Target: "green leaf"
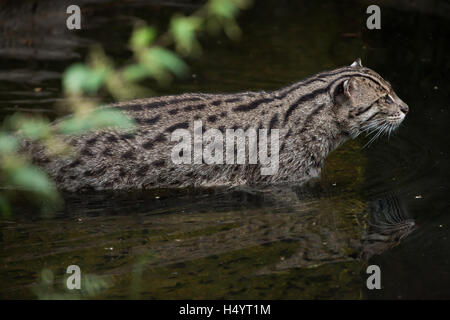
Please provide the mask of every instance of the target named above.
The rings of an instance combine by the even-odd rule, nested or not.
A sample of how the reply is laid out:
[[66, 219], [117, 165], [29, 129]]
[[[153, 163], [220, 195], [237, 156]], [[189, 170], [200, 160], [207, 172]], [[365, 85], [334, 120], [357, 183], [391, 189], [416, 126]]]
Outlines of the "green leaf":
[[29, 165], [15, 167], [10, 169], [10, 179], [11, 183], [17, 186], [25, 188], [27, 190], [43, 194], [49, 195], [56, 194], [56, 190], [53, 184], [47, 175], [42, 171], [36, 167]]
[[172, 18], [171, 23], [170, 30], [173, 35], [178, 49], [185, 53], [190, 53], [198, 44], [195, 33], [200, 27], [202, 22], [201, 18], [195, 17], [190, 17], [176, 16]]
[[98, 91], [104, 83], [106, 79], [108, 72], [106, 69], [90, 69], [90, 77], [86, 83], [86, 85], [84, 88], [86, 92], [90, 93], [94, 93]]
[[110, 127], [125, 130], [132, 129], [134, 126], [134, 122], [123, 113], [117, 110], [106, 108], [99, 108], [87, 116], [73, 116], [63, 121], [59, 125], [59, 131], [65, 134], [81, 134], [92, 130], [105, 128]]
[[139, 64], [134, 64], [129, 66], [128, 66], [124, 69], [122, 73], [125, 79], [129, 81], [138, 81], [143, 79], [150, 75], [146, 68]]
[[236, 14], [238, 10], [238, 9], [234, 2], [230, 0], [210, 0], [209, 5], [209, 9], [213, 15], [230, 19], [233, 19]]
[[89, 76], [89, 70], [85, 65], [81, 64], [76, 64], [71, 66], [70, 66], [63, 76], [63, 85], [66, 91], [74, 93], [82, 93], [83, 89], [84, 83]]
[[102, 108], [95, 111], [91, 117], [93, 127], [98, 128], [112, 127], [123, 130], [128, 130], [134, 128], [134, 122], [123, 113], [117, 110], [110, 109], [106, 108]]
[[49, 121], [41, 118], [32, 118], [28, 119], [25, 119], [20, 123], [18, 128], [21, 134], [28, 138], [34, 140], [41, 139], [49, 135], [50, 133]]
[[158, 72], [162, 71], [161, 68], [169, 70], [175, 74], [180, 76], [187, 73], [188, 68], [182, 59], [181, 59], [174, 53], [166, 49], [159, 47], [153, 47], [147, 51], [144, 60], [146, 66], [149, 70]]
[[2, 133], [0, 135], [0, 154], [8, 154], [12, 153], [16, 151], [18, 147], [18, 142], [17, 138], [10, 134]]
[[89, 93], [93, 93], [97, 91], [102, 86], [105, 81], [108, 72], [104, 69], [91, 69], [83, 64], [75, 64], [70, 66], [63, 76], [63, 84], [65, 91], [70, 93], [81, 94], [84, 92]]
[[80, 134], [84, 132], [87, 132], [90, 128], [90, 124], [82, 117], [75, 116], [71, 116], [64, 120], [59, 123], [58, 126], [59, 131], [64, 134]]
[[135, 51], [137, 51], [148, 46], [156, 37], [156, 31], [154, 28], [146, 26], [147, 27], [141, 27], [134, 31], [131, 37], [130, 42], [131, 48]]

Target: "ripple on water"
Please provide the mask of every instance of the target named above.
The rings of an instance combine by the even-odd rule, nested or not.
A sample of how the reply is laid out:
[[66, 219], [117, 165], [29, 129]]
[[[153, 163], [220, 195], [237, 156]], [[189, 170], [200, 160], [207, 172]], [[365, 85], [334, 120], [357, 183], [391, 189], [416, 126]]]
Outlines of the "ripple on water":
[[412, 185], [422, 184], [427, 182], [431, 171], [435, 168], [435, 164], [431, 155], [431, 151], [427, 148], [427, 144], [414, 138], [402, 136], [394, 136], [387, 142], [381, 138], [379, 142], [366, 150], [368, 161], [368, 166], [366, 169], [366, 177], [364, 187], [364, 193], [368, 196], [374, 196], [394, 190], [404, 189], [405, 191], [410, 189]]

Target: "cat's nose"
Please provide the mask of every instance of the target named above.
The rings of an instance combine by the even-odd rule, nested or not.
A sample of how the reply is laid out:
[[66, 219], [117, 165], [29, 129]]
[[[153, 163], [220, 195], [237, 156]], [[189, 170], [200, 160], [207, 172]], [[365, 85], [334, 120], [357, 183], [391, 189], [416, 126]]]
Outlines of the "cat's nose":
[[403, 103], [400, 107], [400, 109], [405, 115], [409, 112], [409, 108], [408, 105], [404, 104]]

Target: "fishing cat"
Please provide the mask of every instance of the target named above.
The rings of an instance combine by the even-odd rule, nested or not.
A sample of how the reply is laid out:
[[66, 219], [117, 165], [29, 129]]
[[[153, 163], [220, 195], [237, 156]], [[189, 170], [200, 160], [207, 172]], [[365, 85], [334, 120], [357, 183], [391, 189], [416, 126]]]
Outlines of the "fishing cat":
[[[104, 190], [109, 189], [135, 189], [168, 187], [262, 185], [291, 182], [301, 183], [319, 175], [328, 154], [347, 140], [356, 137], [363, 132], [373, 131], [378, 133], [390, 131], [398, 127], [408, 112], [408, 107], [395, 93], [390, 84], [374, 71], [362, 66], [359, 58], [349, 66], [321, 73], [273, 92], [247, 92], [232, 94], [211, 94], [197, 93], [151, 98], [124, 102], [109, 106], [123, 111], [138, 124], [132, 132], [121, 132], [110, 128], [64, 139], [75, 149], [78, 156], [51, 158], [41, 146], [29, 143], [26, 147], [35, 162], [45, 168], [54, 179], [60, 189], [75, 191], [86, 189]], [[202, 160], [178, 164], [173, 161], [173, 151], [177, 143], [172, 134], [178, 129], [193, 132], [195, 121], [201, 122], [200, 132], [212, 128], [225, 135], [231, 129], [253, 130], [258, 129], [279, 129], [279, 149], [270, 151], [278, 156], [277, 170], [271, 174], [262, 174], [262, 163], [226, 164], [209, 164]], [[180, 151], [182, 157], [184, 152], [192, 153], [192, 149], [188, 148]], [[214, 149], [219, 152], [225, 149]]]

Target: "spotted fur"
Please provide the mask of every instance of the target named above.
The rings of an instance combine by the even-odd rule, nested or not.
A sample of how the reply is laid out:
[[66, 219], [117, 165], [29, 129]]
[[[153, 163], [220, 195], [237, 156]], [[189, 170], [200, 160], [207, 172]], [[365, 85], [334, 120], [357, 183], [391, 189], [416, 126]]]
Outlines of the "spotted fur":
[[[110, 106], [122, 111], [137, 122], [137, 128], [134, 132], [123, 133], [108, 129], [65, 139], [76, 151], [76, 157], [50, 158], [42, 147], [29, 143], [26, 148], [33, 156], [37, 164], [45, 168], [56, 180], [59, 188], [74, 191], [85, 189], [135, 189], [148, 188], [228, 185], [232, 186], [245, 184], [256, 185], [290, 182], [300, 183], [319, 175], [327, 155], [344, 142], [364, 132], [375, 132], [375, 137], [382, 132], [389, 132], [399, 125], [408, 111], [408, 107], [395, 93], [390, 84], [374, 71], [363, 67], [358, 59], [350, 66], [320, 73], [309, 78], [273, 92], [246, 92], [234, 94], [210, 94], [196, 93], [136, 100]], [[280, 129], [280, 165], [277, 175], [262, 176], [258, 164], [231, 165], [209, 165], [205, 164], [177, 165], [171, 161], [170, 155], [175, 142], [171, 142], [171, 133], [179, 127], [193, 131], [193, 120], [202, 120], [204, 129], [215, 128], [223, 132], [232, 128], [256, 128]]]

